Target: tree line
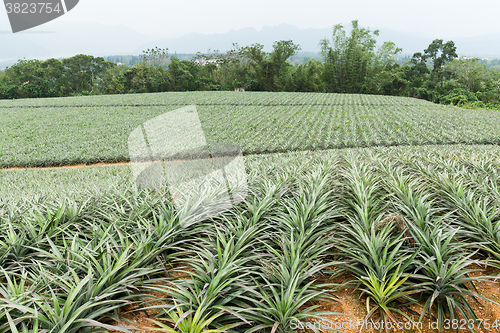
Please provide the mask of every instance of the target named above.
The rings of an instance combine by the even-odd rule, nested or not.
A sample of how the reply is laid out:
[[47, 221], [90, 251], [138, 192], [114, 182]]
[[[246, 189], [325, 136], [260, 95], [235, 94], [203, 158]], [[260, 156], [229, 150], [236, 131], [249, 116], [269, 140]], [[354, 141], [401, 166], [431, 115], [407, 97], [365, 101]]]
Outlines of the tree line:
[[352, 28], [348, 34], [342, 25], [335, 25], [331, 38], [325, 38], [319, 42], [321, 49], [321, 60], [310, 59], [298, 65], [292, 65], [289, 60], [300, 50], [300, 46], [289, 40], [276, 41], [271, 52], [265, 52], [261, 43], [243, 47], [236, 44], [227, 52], [212, 51], [196, 54], [192, 60], [182, 60], [168, 54], [168, 49], [155, 48], [144, 51], [139, 62], [132, 66], [118, 65], [103, 58], [80, 54], [66, 59], [22, 60], [0, 72], [0, 98], [5, 99], [52, 97], [105, 94], [117, 94], [172, 91], [221, 90], [233, 90], [240, 87], [248, 91], [274, 91], [352, 93], [404, 96], [420, 98], [439, 103], [476, 107], [500, 108], [500, 69], [493, 67], [488, 69], [483, 60], [472, 58], [458, 59], [454, 42], [436, 39], [422, 52], [417, 52], [403, 64], [398, 64], [394, 57], [403, 51], [391, 42], [385, 42], [377, 48], [378, 31], [360, 27], [357, 21], [352, 21]]

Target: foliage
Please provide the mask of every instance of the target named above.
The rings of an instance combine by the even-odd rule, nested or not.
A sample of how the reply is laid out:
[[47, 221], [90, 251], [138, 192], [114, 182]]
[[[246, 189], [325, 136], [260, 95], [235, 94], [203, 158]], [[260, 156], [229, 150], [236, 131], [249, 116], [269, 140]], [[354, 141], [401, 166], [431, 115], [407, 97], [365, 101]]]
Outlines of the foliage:
[[149, 65], [145, 62], [141, 62], [136, 64], [125, 72], [124, 75], [125, 79], [124, 86], [125, 91], [135, 93], [155, 92], [162, 91], [162, 87], [165, 87], [167, 84], [166, 80], [164, 76], [164, 71], [162, 67], [156, 68], [151, 65]]
[[458, 106], [462, 106], [466, 105], [470, 103], [477, 103], [478, 108], [485, 105], [480, 101], [481, 93], [476, 94], [468, 90], [461, 88], [456, 88], [448, 93], [447, 95], [441, 97], [439, 101], [442, 104], [446, 104]]
[[390, 321], [409, 314], [401, 305], [412, 304], [423, 315], [434, 315], [442, 328], [446, 319], [477, 317], [471, 302], [490, 302], [474, 290], [474, 283], [491, 279], [472, 273], [478, 265], [497, 264], [498, 246], [498, 182], [500, 150], [493, 146], [432, 146], [333, 150], [252, 156], [248, 157], [250, 195], [240, 205], [217, 217], [189, 225], [179, 224], [178, 214], [165, 191], [136, 191], [129, 185], [98, 196], [86, 193], [83, 200], [58, 196], [0, 204], [0, 309], [0, 331], [94, 332], [111, 330], [132, 331], [129, 327], [119, 326], [119, 315], [134, 305], [157, 313], [152, 323], [157, 331], [172, 332], [291, 331], [297, 322], [308, 323], [338, 314], [321, 311], [318, 303], [336, 301], [328, 294], [334, 287], [328, 279], [330, 273], [349, 272], [356, 291], [367, 303], [367, 319]]
[[95, 88], [99, 86], [101, 78], [101, 74], [105, 72], [109, 68], [116, 65], [106, 61], [101, 57], [96, 57], [80, 54], [62, 61], [65, 68], [65, 73], [61, 79], [63, 88], [63, 94], [68, 95], [76, 95], [88, 93], [91, 94]]
[[179, 60], [173, 56], [170, 63], [168, 75], [169, 85], [173, 91], [183, 91], [198, 90], [199, 84], [195, 79], [199, 70], [199, 66], [194, 63], [190, 61], [183, 60]]
[[3, 78], [4, 86], [3, 94], [5, 94], [5, 98], [48, 97], [57, 96], [55, 86], [50, 76], [51, 69], [45, 69], [43, 65], [49, 62], [42, 63], [40, 60], [20, 60], [20, 61], [6, 70]]
[[168, 56], [168, 48], [162, 49], [158, 47], [154, 47], [156, 48], [148, 49], [142, 52], [144, 53], [141, 56], [141, 60], [149, 65], [154, 67], [157, 68], [166, 68], [167, 64]]
[[323, 75], [327, 91], [331, 92], [354, 93], [362, 93], [366, 91], [365, 84], [368, 74], [369, 69], [375, 57], [374, 51], [376, 44], [375, 36], [378, 36], [379, 32], [377, 29], [373, 33], [368, 29], [359, 27], [358, 21], [354, 20], [352, 23], [352, 29], [349, 37], [347, 37], [342, 25], [335, 25], [333, 32], [332, 41], [325, 38], [321, 42], [321, 51], [325, 68]]
[[250, 67], [250, 74], [254, 77], [257, 84], [252, 90], [277, 91], [288, 91], [287, 86], [291, 80], [289, 76], [291, 65], [286, 61], [300, 49], [300, 46], [295, 44], [290, 40], [282, 40], [274, 43], [272, 53], [263, 52], [263, 45], [259, 44], [255, 44], [251, 46], [243, 48], [241, 52], [248, 59], [248, 63]]
[[485, 87], [488, 83], [489, 75], [490, 71], [486, 69], [484, 65], [479, 62], [480, 60], [476, 58], [468, 58], [464, 59], [456, 59], [448, 63], [445, 67], [445, 71], [451, 72], [458, 83], [466, 88], [469, 92], [473, 93], [484, 90]]
[[334, 25], [332, 39], [324, 38], [320, 41], [321, 60], [307, 59], [298, 64], [291, 60], [301, 48], [290, 40], [275, 41], [271, 52], [264, 51], [264, 44], [254, 44], [242, 47], [235, 43], [226, 53], [216, 50], [203, 53], [197, 52], [190, 61], [188, 56], [169, 56], [168, 50], [157, 47], [145, 50], [140, 57], [130, 56], [124, 57], [134, 66], [117, 65], [102, 58], [85, 55], [78, 55], [64, 60], [50, 59], [45, 61], [33, 60], [21, 60], [0, 75], [0, 99], [26, 98], [177, 91], [214, 91], [242, 89], [247, 91], [360, 93], [415, 97], [438, 103], [443, 100], [446, 105], [456, 89], [465, 89], [474, 94], [479, 93], [477, 101], [467, 101], [461, 98], [459, 102], [450, 102], [469, 108], [499, 109], [500, 100], [500, 74], [495, 61], [482, 61], [472, 58], [458, 59], [456, 46], [453, 41], [433, 40], [425, 50], [416, 53], [404, 63], [396, 62], [395, 58], [402, 50], [389, 40], [377, 45], [378, 31], [362, 28], [355, 19], [348, 34], [342, 25]]

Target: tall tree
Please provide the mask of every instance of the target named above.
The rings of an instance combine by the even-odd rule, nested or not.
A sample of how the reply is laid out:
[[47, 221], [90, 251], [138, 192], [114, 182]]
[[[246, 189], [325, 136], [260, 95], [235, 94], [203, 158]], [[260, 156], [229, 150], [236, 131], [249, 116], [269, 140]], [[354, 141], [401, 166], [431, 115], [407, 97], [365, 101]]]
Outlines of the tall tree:
[[199, 83], [200, 85], [199, 76], [199, 67], [194, 61], [181, 60], [172, 56], [168, 71], [169, 90], [178, 91], [194, 91], [199, 89]]
[[300, 46], [295, 44], [290, 40], [282, 40], [274, 43], [272, 53], [263, 52], [263, 45], [259, 44], [255, 44], [243, 48], [242, 52], [248, 60], [248, 64], [251, 70], [251, 75], [253, 75], [257, 84], [254, 90], [277, 91], [284, 91], [290, 78], [291, 73], [289, 70], [292, 65], [289, 62], [289, 58], [294, 55], [300, 50]]
[[65, 73], [63, 79], [63, 83], [66, 94], [91, 94], [97, 87], [101, 79], [101, 75], [110, 67], [117, 66], [113, 63], [105, 60], [101, 57], [92, 57], [94, 56], [80, 54], [63, 60], [62, 62], [65, 68]]
[[216, 88], [224, 90], [231, 90], [237, 87], [251, 88], [247, 81], [247, 66], [245, 66], [245, 59], [241, 48], [238, 44], [234, 43], [230, 51], [225, 52], [221, 52], [217, 50], [211, 51], [210, 50], [206, 53], [202, 53], [198, 52], [194, 57], [193, 60], [201, 60], [205, 62], [200, 65], [200, 80], [203, 80], [208, 83], [202, 84], [210, 90]]
[[474, 58], [470, 58], [466, 59], [456, 59], [447, 64], [444, 68], [446, 72], [451, 73], [454, 80], [455, 80], [464, 87], [471, 92], [477, 92], [483, 90], [488, 83], [490, 79], [489, 71], [486, 67], [485, 64], [481, 63], [480, 59]]
[[153, 48], [145, 50], [141, 56], [141, 60], [149, 65], [154, 67], [157, 68], [167, 68], [168, 62], [168, 48], [162, 49], [158, 47]]
[[63, 64], [60, 60], [52, 58], [44, 61], [41, 66], [44, 70], [44, 75], [47, 80], [51, 83], [53, 91], [53, 96], [63, 96], [63, 88], [62, 79], [65, 74], [65, 69]]
[[289, 58], [294, 55], [301, 49], [299, 45], [293, 43], [292, 40], [282, 40], [274, 43], [273, 50], [270, 55], [271, 70], [270, 77], [271, 81], [270, 85], [271, 85], [273, 91], [281, 91], [290, 90], [291, 84], [292, 79], [290, 70], [292, 66], [289, 62]]
[[396, 94], [400, 92], [405, 83], [398, 74], [400, 67], [395, 60], [395, 56], [403, 50], [397, 47], [394, 42], [385, 42], [382, 46], [378, 48], [373, 58], [368, 70], [369, 70], [365, 84], [365, 90], [367, 93], [378, 94]]
[[365, 28], [360, 28], [357, 19], [352, 22], [352, 29], [348, 37], [342, 25], [335, 25], [333, 31], [332, 40], [325, 38], [321, 40], [320, 44], [324, 67], [324, 80], [326, 85], [327, 91], [336, 92], [361, 93], [365, 90], [365, 82], [369, 72], [369, 68], [375, 55], [376, 40], [375, 37], [379, 35], [379, 30], [371, 31]]
[[431, 43], [424, 51], [424, 53], [415, 53], [412, 58], [411, 63], [415, 65], [420, 73], [425, 74], [429, 73], [428, 66], [432, 66], [432, 70], [430, 72], [430, 78], [435, 85], [444, 78], [443, 66], [447, 63], [458, 57], [456, 53], [456, 47], [453, 41], [449, 41], [444, 44], [442, 39], [434, 39]]
[[309, 59], [305, 64], [300, 64], [293, 68], [292, 79], [293, 86], [292, 91], [303, 92], [319, 92], [323, 91], [323, 84], [321, 78], [322, 73], [323, 69], [323, 65], [318, 61], [313, 59]]
[[40, 60], [19, 60], [16, 64], [6, 69], [4, 78], [6, 82], [4, 90], [5, 89], [9, 90], [8, 94], [10, 98], [26, 98], [49, 97], [56, 96], [54, 88], [55, 83], [47, 78], [45, 71]]
[[166, 72], [163, 68], [157, 68], [144, 62], [140, 62], [135, 64], [124, 73], [125, 79], [125, 90], [132, 93], [157, 92], [166, 91], [167, 87]]

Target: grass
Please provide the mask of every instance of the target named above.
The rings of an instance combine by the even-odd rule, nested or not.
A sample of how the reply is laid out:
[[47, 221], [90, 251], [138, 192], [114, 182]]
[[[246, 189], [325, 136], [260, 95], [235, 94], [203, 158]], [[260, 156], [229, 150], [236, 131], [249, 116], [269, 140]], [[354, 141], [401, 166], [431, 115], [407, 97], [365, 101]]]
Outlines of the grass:
[[420, 100], [387, 96], [291, 93], [190, 92], [186, 93], [166, 93], [139, 95], [103, 96], [6, 101], [0, 101], [0, 167], [19, 166], [45, 166], [83, 163], [129, 161], [127, 141], [131, 131], [147, 120], [186, 105], [195, 104], [208, 142], [231, 142], [240, 146], [244, 154], [356, 147], [440, 144], [496, 144], [500, 142], [500, 114], [484, 110], [468, 110], [434, 104]]

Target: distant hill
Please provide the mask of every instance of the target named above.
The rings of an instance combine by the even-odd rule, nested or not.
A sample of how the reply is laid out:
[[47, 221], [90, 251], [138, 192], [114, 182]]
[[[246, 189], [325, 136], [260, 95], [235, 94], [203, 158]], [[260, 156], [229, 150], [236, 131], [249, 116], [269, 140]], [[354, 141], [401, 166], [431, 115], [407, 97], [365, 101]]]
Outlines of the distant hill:
[[[24, 58], [24, 57], [28, 59], [33, 58], [43, 58], [51, 56], [51, 52], [40, 44], [32, 40], [28, 37], [24, 35], [16, 35], [8, 33], [2, 33], [0, 36], [0, 67], [2, 62], [9, 63], [9, 64], [13, 61]], [[42, 34], [37, 34], [38, 37]]]
[[56, 32], [51, 34], [31, 35], [25, 35], [27, 37], [43, 46], [52, 53], [53, 56], [62, 57], [67, 57], [82, 53], [95, 55], [128, 54], [133, 54], [138, 45], [154, 40], [159, 37], [155, 36], [145, 35], [125, 26], [117, 25], [109, 25], [82, 23], [70, 24], [56, 20], [51, 24], [46, 25], [45, 29], [54, 31]]
[[469, 56], [485, 57], [496, 58], [500, 58], [500, 33], [493, 34], [487, 34], [479, 36], [473, 37], [464, 37], [454, 38], [453, 40], [457, 46], [458, 53]]
[[233, 43], [237, 43], [241, 46], [245, 46], [257, 43], [264, 45], [264, 50], [270, 51], [274, 42], [278, 40], [292, 40], [301, 46], [302, 50], [307, 51], [315, 52], [319, 51], [319, 41], [323, 38], [331, 33], [331, 29], [300, 29], [291, 25], [284, 24], [274, 27], [264, 27], [259, 31], [253, 28], [247, 28], [236, 30], [232, 30], [226, 33], [219, 33], [208, 35], [200, 33], [191, 33], [181, 37], [160, 39], [153, 42], [143, 44], [135, 50], [138, 52], [155, 46], [164, 47], [168, 47], [171, 52], [186, 53], [206, 52], [210, 49], [223, 51], [231, 49]]
[[[320, 51], [319, 43], [321, 39], [332, 36], [332, 28], [314, 29], [300, 29], [292, 25], [284, 24], [273, 27], [264, 27], [259, 31], [253, 28], [246, 28], [238, 30], [232, 30], [226, 33], [213, 34], [209, 35], [198, 33], [192, 33], [176, 38], [165, 38], [141, 45], [136, 49], [136, 53], [155, 46], [168, 47], [171, 52], [186, 53], [205, 52], [209, 49], [228, 50], [232, 47], [232, 43], [237, 43], [242, 46], [258, 43], [263, 44], [265, 50], [270, 51], [275, 40], [291, 40], [295, 43], [300, 45], [302, 50], [316, 53]], [[483, 36], [473, 37], [450, 38], [457, 44], [458, 53], [462, 55], [489, 56], [500, 58], [500, 34], [488, 34]], [[380, 29], [380, 34], [377, 39], [380, 45], [386, 41], [392, 41], [399, 47], [403, 49], [403, 53], [411, 55], [416, 52], [421, 52], [436, 38], [444, 39], [440, 35], [433, 38], [418, 36], [390, 29]], [[345, 25], [348, 31], [349, 26]]]
[[[238, 30], [232, 30], [226, 33], [213, 34], [209, 35], [198, 33], [191, 33], [182, 37], [174, 38], [165, 38], [141, 45], [136, 51], [138, 52], [142, 50], [156, 46], [169, 48], [169, 50], [181, 53], [194, 53], [198, 51], [205, 52], [209, 49], [228, 50], [232, 47], [232, 43], [237, 43], [241, 46], [246, 46], [256, 43], [263, 44], [266, 51], [270, 51], [274, 42], [280, 40], [291, 40], [295, 43], [300, 45], [302, 50], [315, 53], [320, 51], [319, 43], [321, 39], [332, 36], [333, 27], [318, 29], [313, 28], [307, 29], [300, 29], [295, 26], [286, 24], [282, 24], [274, 27], [263, 27], [260, 31], [253, 28], [246, 28]], [[388, 29], [381, 30], [378, 40], [381, 44], [385, 41], [392, 41], [404, 49], [405, 53], [414, 53], [426, 47], [432, 40]], [[350, 27], [346, 25], [346, 31]]]
[[6, 33], [0, 34], [0, 62], [8, 60], [23, 58], [48, 58], [52, 57], [56, 58], [73, 56], [80, 53], [98, 56], [121, 54], [134, 54], [138, 46], [146, 42], [152, 41], [159, 38], [158, 36], [145, 35], [138, 32], [125, 26], [115, 25], [110, 26], [93, 23], [79, 23], [69, 24], [63, 21], [56, 20], [40, 27], [23, 33], [14, 34]]
[[[70, 24], [66, 22], [57, 20], [27, 33], [16, 34], [0, 33], [0, 67], [22, 58], [30, 59], [34, 58], [43, 59], [51, 57], [57, 58], [68, 57], [81, 53], [97, 56], [124, 55], [140, 55], [142, 51], [156, 46], [169, 49], [170, 54], [179, 53], [187, 53], [206, 52], [210, 49], [224, 51], [231, 49], [233, 43], [238, 43], [241, 47], [257, 43], [263, 44], [266, 51], [270, 51], [274, 42], [278, 40], [291, 40], [295, 43], [300, 45], [302, 50], [313, 53], [320, 52], [319, 43], [322, 38], [331, 36], [332, 28], [314, 29], [300, 29], [293, 25], [283, 24], [273, 27], [264, 27], [260, 30], [249, 28], [234, 30], [224, 33], [212, 34], [192, 33], [176, 38], [162, 38], [161, 36], [145, 35], [125, 26], [115, 25], [105, 25], [93, 23], [78, 23]], [[500, 34], [487, 34], [476, 37], [463, 37], [451, 38], [457, 45], [459, 54], [479, 57], [500, 58]], [[423, 51], [434, 38], [418, 36], [390, 29], [380, 29], [379, 43], [386, 41], [392, 41], [408, 55]], [[347, 30], [350, 24], [346, 24]]]

